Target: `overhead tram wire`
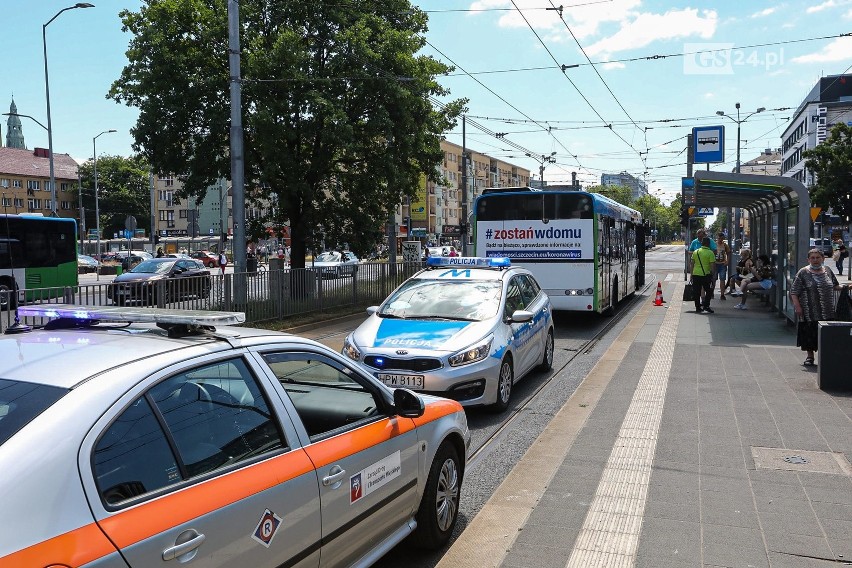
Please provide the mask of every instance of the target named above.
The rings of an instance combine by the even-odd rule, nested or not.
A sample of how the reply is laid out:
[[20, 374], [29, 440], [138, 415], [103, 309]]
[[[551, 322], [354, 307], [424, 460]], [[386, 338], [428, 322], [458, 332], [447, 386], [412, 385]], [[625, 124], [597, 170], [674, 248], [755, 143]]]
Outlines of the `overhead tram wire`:
[[[569, 155], [577, 161], [577, 165], [581, 170], [584, 167], [574, 153], [569, 150], [550, 130], [550, 128], [537, 121], [511, 103], [475, 77], [471, 76], [471, 78], [514, 110], [537, 125], [545, 132], [552, 137], [555, 142]], [[446, 59], [455, 67], [465, 72], [464, 68], [459, 65], [448, 56], [430, 42], [424, 38], [424, 42]], [[533, 155], [539, 155], [539, 152], [526, 151]], [[496, 138], [505, 139], [504, 137], [500, 137], [495, 135]], [[472, 122], [468, 119], [468, 123]]]
[[[523, 13], [517, 6], [514, 0], [510, 0], [544, 49], [557, 65], [559, 65], [558, 61]], [[567, 66], [561, 66], [562, 74], [565, 77], [587, 104], [603, 123], [609, 124], [602, 116], [566, 73]], [[635, 152], [642, 162], [642, 155], [632, 144], [614, 130], [613, 130], [610, 124], [610, 130], [621, 140]]]

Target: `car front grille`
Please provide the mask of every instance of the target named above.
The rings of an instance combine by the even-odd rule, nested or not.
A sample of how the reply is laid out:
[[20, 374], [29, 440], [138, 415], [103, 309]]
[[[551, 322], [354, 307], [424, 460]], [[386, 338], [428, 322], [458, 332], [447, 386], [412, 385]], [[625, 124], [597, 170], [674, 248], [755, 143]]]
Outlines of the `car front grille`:
[[373, 368], [381, 370], [403, 370], [415, 372], [425, 372], [442, 368], [442, 364], [439, 359], [427, 358], [401, 359], [397, 358], [372, 355], [365, 357], [364, 363]]

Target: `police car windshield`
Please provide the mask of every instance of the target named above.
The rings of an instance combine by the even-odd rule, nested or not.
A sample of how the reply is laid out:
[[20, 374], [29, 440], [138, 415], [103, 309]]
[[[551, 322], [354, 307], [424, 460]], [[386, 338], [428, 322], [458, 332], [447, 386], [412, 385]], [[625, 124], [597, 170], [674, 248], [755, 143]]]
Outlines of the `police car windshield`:
[[0, 446], [14, 434], [68, 392], [65, 388], [15, 381], [7, 379], [0, 379]]
[[502, 282], [497, 280], [449, 280], [413, 279], [406, 282], [385, 301], [378, 313], [379, 317], [390, 317], [412, 319], [436, 319], [443, 318], [455, 320], [481, 321], [493, 317], [498, 313], [502, 291]]

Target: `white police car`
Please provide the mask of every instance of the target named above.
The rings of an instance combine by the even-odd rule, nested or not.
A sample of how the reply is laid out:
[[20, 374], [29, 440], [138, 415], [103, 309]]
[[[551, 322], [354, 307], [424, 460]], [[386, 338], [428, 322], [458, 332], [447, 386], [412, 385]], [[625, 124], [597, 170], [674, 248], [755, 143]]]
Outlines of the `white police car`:
[[497, 410], [504, 410], [509, 404], [513, 383], [537, 367], [546, 370], [552, 366], [554, 345], [551, 303], [530, 272], [514, 266], [506, 258], [431, 257], [427, 267], [402, 284], [378, 307], [368, 308], [371, 316], [345, 339], [342, 353], [366, 366], [380, 381], [391, 387], [402, 387], [455, 399], [467, 406], [494, 405]]

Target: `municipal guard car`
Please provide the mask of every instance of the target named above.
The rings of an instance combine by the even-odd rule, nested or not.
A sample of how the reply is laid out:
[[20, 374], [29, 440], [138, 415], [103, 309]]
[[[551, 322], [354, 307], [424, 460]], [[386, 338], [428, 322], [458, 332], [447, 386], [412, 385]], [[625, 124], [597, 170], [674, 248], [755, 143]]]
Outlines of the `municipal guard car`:
[[469, 436], [464, 410], [457, 402], [388, 388], [339, 354], [315, 342], [287, 334], [225, 325], [244, 322], [244, 315], [227, 312], [192, 312], [140, 308], [51, 305], [19, 307], [19, 316], [44, 318], [41, 329], [12, 326], [13, 334], [0, 335], [0, 567], [129, 567], [172, 566], [269, 568], [283, 566], [368, 566], [409, 534], [421, 545], [438, 548], [448, 540], [456, 523]]
[[528, 270], [512, 266], [507, 258], [430, 257], [427, 267], [402, 284], [379, 307], [369, 307], [370, 317], [345, 339], [343, 353], [352, 359], [360, 362], [381, 381], [391, 387], [405, 387], [458, 400], [465, 406], [492, 405], [498, 410], [507, 409], [514, 383], [535, 368], [546, 370], [552, 367], [554, 344], [551, 302]]

